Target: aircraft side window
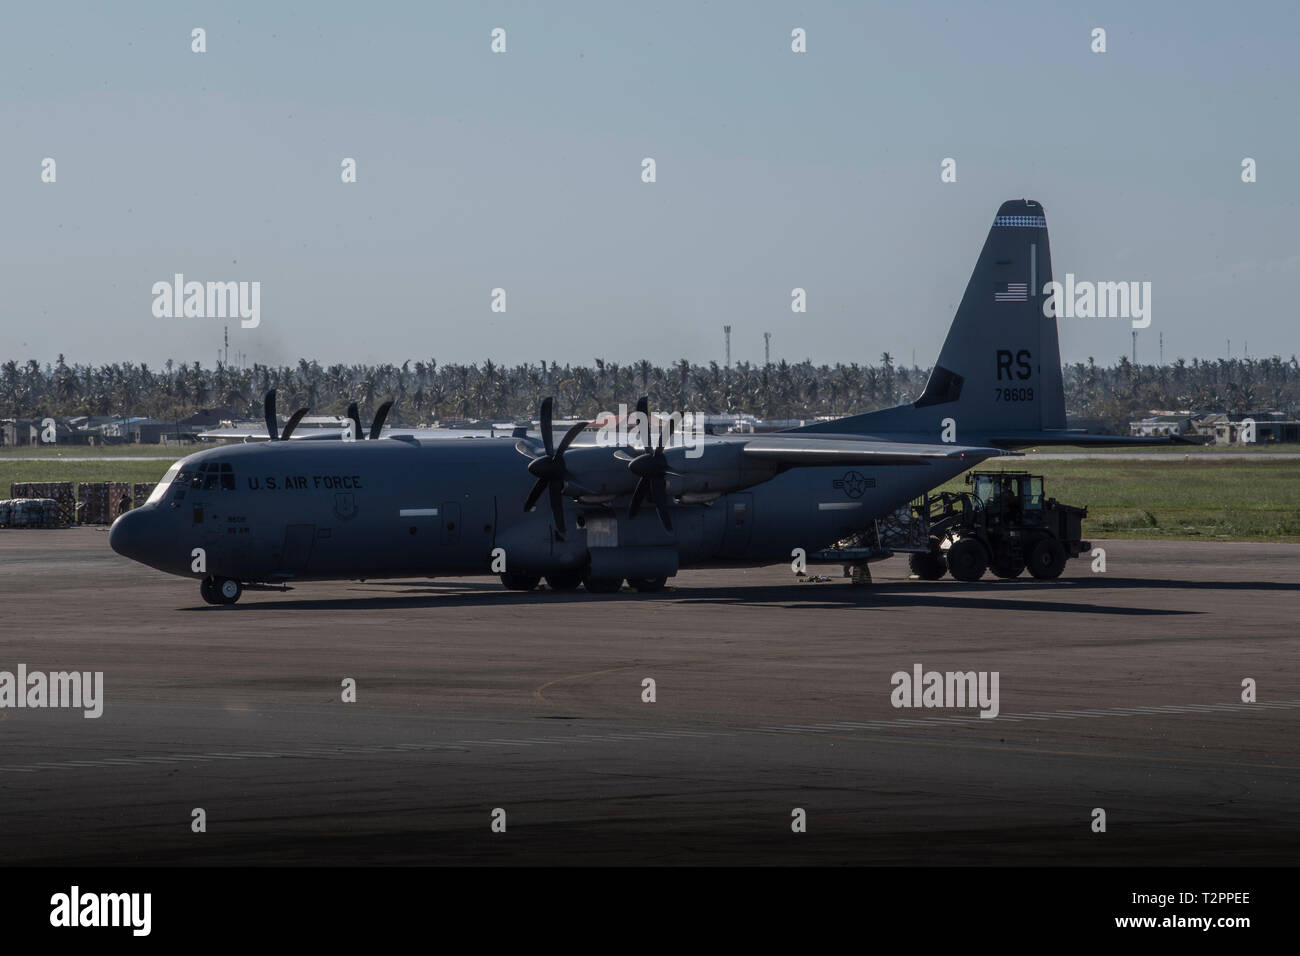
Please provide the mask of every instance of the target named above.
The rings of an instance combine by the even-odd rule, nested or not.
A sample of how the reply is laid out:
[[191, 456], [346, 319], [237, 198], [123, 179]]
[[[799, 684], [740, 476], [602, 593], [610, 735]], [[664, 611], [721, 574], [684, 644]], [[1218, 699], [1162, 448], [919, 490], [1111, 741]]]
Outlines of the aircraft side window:
[[220, 484], [222, 490], [235, 491], [235, 477], [232, 466], [226, 462], [221, 465]]
[[215, 490], [218, 488], [220, 476], [216, 471], [209, 471], [205, 476], [203, 486], [204, 490]]

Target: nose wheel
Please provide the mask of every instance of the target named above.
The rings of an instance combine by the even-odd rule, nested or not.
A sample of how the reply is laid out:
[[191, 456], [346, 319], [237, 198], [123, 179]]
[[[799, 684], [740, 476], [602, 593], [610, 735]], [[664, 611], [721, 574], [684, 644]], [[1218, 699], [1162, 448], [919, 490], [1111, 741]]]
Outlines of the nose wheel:
[[210, 605], [232, 605], [236, 603], [242, 594], [242, 585], [234, 579], [218, 577], [209, 577], [203, 579], [200, 584], [200, 593], [203, 600]]

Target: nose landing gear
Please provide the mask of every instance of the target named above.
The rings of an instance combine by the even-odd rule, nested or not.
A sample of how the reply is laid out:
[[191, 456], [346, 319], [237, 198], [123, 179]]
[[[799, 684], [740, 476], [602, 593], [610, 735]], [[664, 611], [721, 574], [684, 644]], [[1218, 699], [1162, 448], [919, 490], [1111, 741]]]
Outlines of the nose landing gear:
[[243, 588], [239, 581], [229, 578], [210, 576], [202, 580], [200, 584], [200, 594], [204, 601], [211, 605], [232, 605], [236, 603], [242, 594]]

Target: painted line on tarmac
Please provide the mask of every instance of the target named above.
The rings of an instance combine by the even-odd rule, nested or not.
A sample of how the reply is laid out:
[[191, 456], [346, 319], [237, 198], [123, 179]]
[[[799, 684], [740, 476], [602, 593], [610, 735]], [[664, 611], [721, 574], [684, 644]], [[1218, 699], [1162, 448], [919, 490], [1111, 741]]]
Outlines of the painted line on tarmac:
[[1115, 708], [1002, 714], [995, 718], [940, 716], [899, 718], [864, 721], [755, 727], [747, 730], [763, 733], [799, 733], [824, 734], [860, 730], [887, 730], [894, 727], [925, 727], [934, 728], [956, 722], [993, 725], [1008, 722], [1081, 719], [1132, 716], [1164, 716], [1239, 713], [1246, 713], [1258, 708], [1293, 710], [1300, 708], [1300, 700], [1286, 700], [1263, 703], [1232, 703], [1169, 705], [1141, 708]]

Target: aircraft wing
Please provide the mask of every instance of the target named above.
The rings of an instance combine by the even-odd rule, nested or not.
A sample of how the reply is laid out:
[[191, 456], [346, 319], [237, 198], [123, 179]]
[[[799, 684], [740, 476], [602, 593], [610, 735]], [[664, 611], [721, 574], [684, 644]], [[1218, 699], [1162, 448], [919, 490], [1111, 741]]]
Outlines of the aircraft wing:
[[790, 466], [849, 465], [922, 465], [937, 460], [970, 458], [973, 464], [988, 458], [1015, 454], [995, 447], [877, 441], [845, 438], [837, 439], [819, 439], [809, 436], [791, 435], [787, 437], [768, 437], [751, 440], [744, 445], [743, 454], [748, 457], [777, 462]]

